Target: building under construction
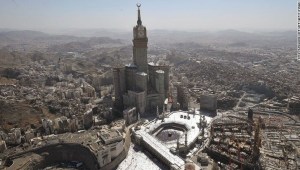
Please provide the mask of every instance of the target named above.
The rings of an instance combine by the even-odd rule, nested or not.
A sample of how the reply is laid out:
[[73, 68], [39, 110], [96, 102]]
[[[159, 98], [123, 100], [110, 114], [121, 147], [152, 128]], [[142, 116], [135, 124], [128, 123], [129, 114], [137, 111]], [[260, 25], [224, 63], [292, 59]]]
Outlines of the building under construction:
[[210, 133], [210, 144], [205, 150], [207, 154], [217, 162], [220, 162], [219, 166], [225, 169], [252, 169], [256, 168], [267, 169], [298, 169], [300, 164], [299, 153], [300, 140], [299, 139], [300, 131], [299, 122], [291, 116], [286, 114], [257, 113], [249, 109], [247, 117], [245, 114], [229, 114], [213, 120], [211, 124]]

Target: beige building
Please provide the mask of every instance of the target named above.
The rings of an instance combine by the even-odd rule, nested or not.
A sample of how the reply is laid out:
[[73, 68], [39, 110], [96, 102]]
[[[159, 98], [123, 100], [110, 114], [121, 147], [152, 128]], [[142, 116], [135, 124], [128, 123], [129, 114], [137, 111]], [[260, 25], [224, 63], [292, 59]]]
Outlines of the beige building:
[[123, 150], [123, 143], [124, 145], [122, 134], [118, 131], [107, 130], [107, 131], [101, 133], [100, 136], [101, 140], [104, 145], [102, 149], [98, 151], [98, 160], [100, 167], [102, 167], [107, 164], [109, 163], [120, 154]]

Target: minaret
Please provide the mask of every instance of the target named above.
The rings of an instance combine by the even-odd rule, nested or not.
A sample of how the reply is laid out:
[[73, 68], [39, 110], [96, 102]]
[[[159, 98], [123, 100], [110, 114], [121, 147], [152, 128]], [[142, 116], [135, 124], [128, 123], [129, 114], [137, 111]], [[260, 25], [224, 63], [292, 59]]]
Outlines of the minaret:
[[187, 133], [185, 133], [185, 146], [187, 147], [188, 140], [187, 139]]
[[[260, 132], [261, 124], [259, 120], [255, 127], [254, 143], [253, 147], [252, 151], [253, 149], [253, 155], [252, 162], [258, 161], [257, 160], [259, 156], [259, 151], [260, 151], [259, 147], [261, 147], [260, 144], [261, 144], [260, 141], [261, 143]], [[261, 117], [260, 118], [261, 120]]]
[[137, 4], [138, 10], [138, 17], [137, 24], [133, 29], [133, 33], [134, 37], [133, 42], [133, 61], [135, 65], [136, 65], [139, 72], [143, 72], [147, 74], [148, 74], [148, 70], [147, 51], [147, 45], [148, 41], [146, 27], [143, 26], [142, 23], [140, 11], [140, 4]]
[[200, 117], [199, 121], [200, 129], [202, 126], [202, 117], [200, 111], [199, 113]]
[[162, 122], [164, 122], [165, 117], [165, 113], [163, 109], [162, 118]]
[[157, 110], [156, 113], [158, 119], [159, 117], [159, 109], [157, 105]]

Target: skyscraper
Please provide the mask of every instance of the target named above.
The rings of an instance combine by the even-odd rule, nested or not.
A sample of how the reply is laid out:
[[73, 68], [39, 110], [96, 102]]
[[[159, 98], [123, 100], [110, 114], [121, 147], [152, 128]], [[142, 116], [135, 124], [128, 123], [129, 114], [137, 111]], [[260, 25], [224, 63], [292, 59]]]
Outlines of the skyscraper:
[[137, 25], [133, 29], [133, 63], [129, 64], [125, 66], [117, 67], [113, 68], [114, 79], [115, 97], [115, 107], [121, 111], [128, 108], [132, 107], [136, 107], [137, 113], [143, 114], [155, 112], [157, 107], [162, 111], [164, 100], [168, 97], [169, 81], [169, 66], [165, 65], [151, 64], [148, 63], [147, 54], [148, 42], [147, 31], [145, 26], [143, 26], [141, 16], [140, 5], [136, 5], [138, 6], [138, 14]]

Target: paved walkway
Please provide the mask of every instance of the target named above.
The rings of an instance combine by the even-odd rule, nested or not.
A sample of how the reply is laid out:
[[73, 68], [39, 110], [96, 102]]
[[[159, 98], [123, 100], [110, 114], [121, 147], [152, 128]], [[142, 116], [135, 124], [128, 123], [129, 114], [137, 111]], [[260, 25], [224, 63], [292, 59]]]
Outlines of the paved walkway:
[[148, 146], [152, 148], [148, 148], [155, 152], [157, 155], [158, 156], [163, 158], [168, 161], [168, 164], [171, 165], [175, 165], [178, 167], [183, 167], [184, 165], [184, 161], [179, 157], [171, 153], [168, 148], [155, 138], [146, 132], [142, 130], [135, 132], [143, 138], [143, 142], [145, 142]]

